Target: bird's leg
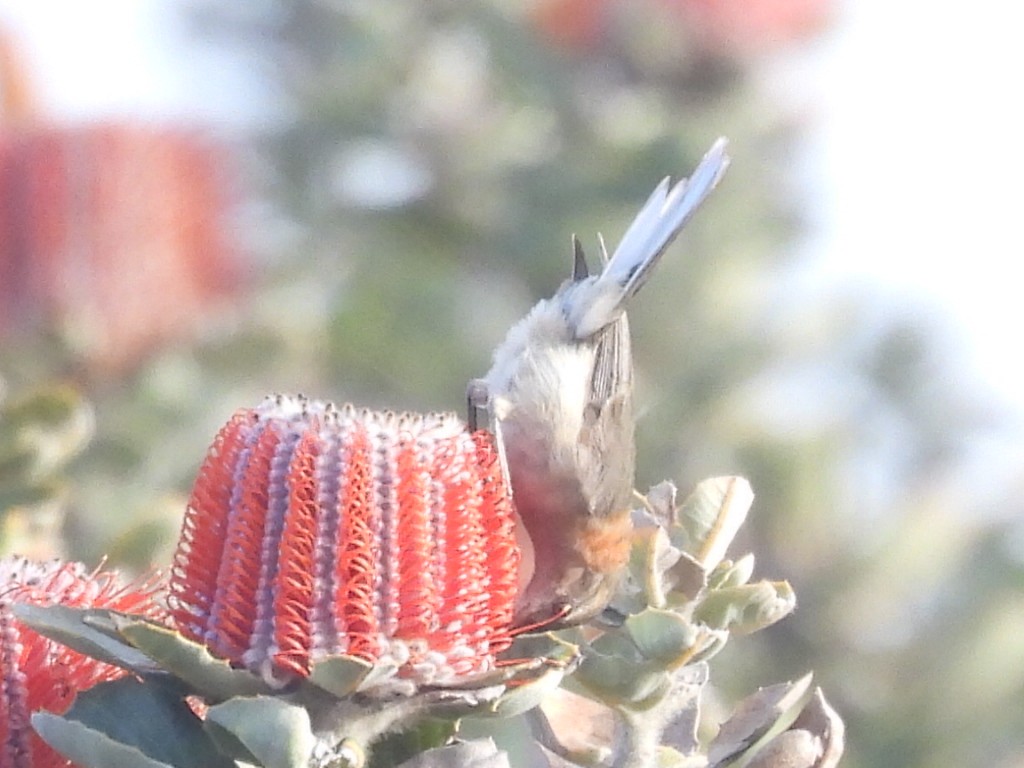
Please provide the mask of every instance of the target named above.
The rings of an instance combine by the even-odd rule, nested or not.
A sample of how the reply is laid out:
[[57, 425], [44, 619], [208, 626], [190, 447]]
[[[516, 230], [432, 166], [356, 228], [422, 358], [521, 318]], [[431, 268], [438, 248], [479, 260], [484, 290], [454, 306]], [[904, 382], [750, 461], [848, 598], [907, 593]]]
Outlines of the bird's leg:
[[504, 441], [502, 434], [501, 420], [485, 379], [473, 379], [468, 383], [466, 392], [467, 410], [467, 422], [470, 432], [474, 432], [480, 428], [481, 414], [486, 414], [486, 429], [492, 434], [504, 482], [510, 494], [512, 489]]
[[481, 411], [488, 412], [488, 422], [491, 414], [489, 389], [485, 379], [471, 379], [466, 388], [467, 423], [470, 432], [476, 432], [479, 426]]

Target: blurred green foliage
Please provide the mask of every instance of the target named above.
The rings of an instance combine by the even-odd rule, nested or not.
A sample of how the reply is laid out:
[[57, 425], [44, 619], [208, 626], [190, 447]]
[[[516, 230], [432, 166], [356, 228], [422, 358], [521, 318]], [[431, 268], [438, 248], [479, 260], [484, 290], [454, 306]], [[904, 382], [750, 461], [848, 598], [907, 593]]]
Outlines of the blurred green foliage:
[[[489, 353], [509, 324], [568, 275], [573, 231], [592, 254], [599, 230], [613, 243], [661, 176], [690, 168], [714, 136], [728, 135], [734, 162], [725, 182], [666, 259], [632, 311], [640, 406], [638, 485], [673, 477], [682, 487], [715, 474], [745, 474], [759, 494], [745, 535], [756, 539], [759, 569], [791, 580], [801, 601], [795, 617], [722, 654], [715, 682], [733, 693], [812, 669], [849, 726], [846, 766], [930, 768], [949, 764], [1012, 766], [1024, 759], [1024, 606], [1020, 527], [988, 523], [999, 506], [1020, 507], [1016, 494], [962, 479], [967, 443], [999, 418], [963, 382], [926, 320], [857, 295], [801, 302], [779, 291], [792, 265], [799, 225], [789, 165], [800, 126], [761, 87], [757, 59], [737, 59], [702, 47], [665, 2], [623, 2], [593, 46], [559, 48], [524, 9], [500, 2], [192, 2], [193, 30], [251, 68], [278, 96], [275, 113], [250, 138], [252, 176], [261, 194], [238, 224], [261, 261], [261, 278], [249, 301], [195, 346], [162, 350], [128, 382], [88, 382], [100, 425], [92, 448], [75, 466], [76, 491], [65, 536], [75, 554], [89, 561], [108, 551], [136, 565], [167, 562], [192, 473], [217, 429], [235, 408], [254, 404], [269, 390], [296, 391], [378, 407], [461, 410], [465, 381], [486, 371]], [[44, 340], [4, 352], [8, 375], [29, 382], [76, 369]]]
[[92, 409], [75, 390], [67, 386], [54, 385], [7, 397], [4, 380], [0, 378], [0, 551], [18, 551], [34, 557], [51, 557], [57, 553], [57, 540], [66, 493], [65, 471], [69, 462], [83, 449], [93, 433]]

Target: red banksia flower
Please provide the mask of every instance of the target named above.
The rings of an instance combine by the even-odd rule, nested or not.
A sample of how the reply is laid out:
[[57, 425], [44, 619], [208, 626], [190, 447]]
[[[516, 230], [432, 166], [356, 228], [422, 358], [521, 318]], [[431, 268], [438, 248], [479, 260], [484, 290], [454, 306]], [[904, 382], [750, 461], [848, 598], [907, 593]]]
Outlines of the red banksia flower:
[[244, 265], [227, 223], [235, 195], [230, 147], [195, 131], [130, 124], [113, 123], [70, 126], [27, 124], [18, 129], [0, 132], [0, 338], [40, 326], [60, 329], [94, 372], [107, 375], [125, 373], [165, 342], [191, 337], [201, 331], [200, 322], [228, 304], [242, 287]]
[[493, 668], [496, 654], [508, 646], [519, 575], [520, 551], [516, 543], [514, 514], [491, 439], [485, 432], [470, 434], [454, 415], [378, 413], [293, 397], [268, 397], [258, 408], [239, 410], [218, 434], [205, 459], [193, 489], [171, 575], [171, 610], [178, 629], [216, 654], [279, 682], [309, 675], [311, 662], [346, 654], [375, 664], [395, 664], [398, 690], [414, 690], [416, 685], [444, 685]]
[[12, 614], [10, 606], [20, 603], [42, 606], [59, 604], [79, 608], [102, 608], [159, 618], [164, 612], [152, 599], [156, 588], [154, 581], [125, 586], [114, 572], [90, 571], [80, 564], [55, 561], [36, 563], [20, 558], [0, 559], [0, 709], [0, 768], [45, 768], [71, 765], [68, 761], [43, 742], [30, 727], [30, 715], [40, 709], [60, 714], [68, 709], [77, 693], [101, 682], [125, 675], [124, 670], [92, 659], [44, 637], [21, 624]]

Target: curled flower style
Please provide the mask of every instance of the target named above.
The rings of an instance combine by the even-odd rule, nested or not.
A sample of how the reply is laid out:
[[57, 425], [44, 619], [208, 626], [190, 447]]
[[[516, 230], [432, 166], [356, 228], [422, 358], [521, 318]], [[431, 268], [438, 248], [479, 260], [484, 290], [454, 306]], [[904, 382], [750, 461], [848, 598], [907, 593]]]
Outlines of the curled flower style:
[[308, 674], [316, 661], [345, 654], [395, 671], [380, 678], [389, 690], [412, 692], [420, 685], [446, 685], [494, 668], [496, 654], [508, 646], [520, 574], [520, 549], [515, 540], [515, 515], [491, 438], [484, 431], [470, 434], [454, 415], [362, 411], [298, 397], [268, 397], [258, 408], [239, 410], [219, 432], [199, 472], [186, 513], [170, 579], [170, 608], [178, 630], [214, 652], [279, 684]]
[[12, 614], [11, 607], [17, 603], [45, 606], [57, 604], [81, 608], [105, 608], [159, 619], [164, 611], [153, 598], [157, 587], [155, 579], [126, 585], [113, 571], [90, 570], [80, 563], [67, 563], [57, 560], [39, 563], [16, 557], [0, 559], [0, 674], [0, 768], [47, 768], [71, 765], [68, 761], [43, 742], [30, 726], [30, 714], [41, 709], [60, 714], [68, 709], [77, 693], [98, 683], [122, 676], [125, 670], [92, 659], [44, 637], [21, 624]]

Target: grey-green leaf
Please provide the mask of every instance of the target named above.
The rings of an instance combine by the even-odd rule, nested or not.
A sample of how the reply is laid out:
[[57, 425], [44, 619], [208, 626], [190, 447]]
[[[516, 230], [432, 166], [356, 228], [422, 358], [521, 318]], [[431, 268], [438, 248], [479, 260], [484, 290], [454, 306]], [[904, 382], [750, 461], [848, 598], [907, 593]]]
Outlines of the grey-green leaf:
[[792, 720], [799, 709], [808, 698], [812, 677], [810, 673], [797, 681], [769, 686], [761, 689], [742, 700], [733, 714], [721, 727], [709, 748], [708, 757], [711, 766], [723, 765], [753, 745], [779, 724], [781, 720]]
[[559, 686], [564, 676], [564, 670], [556, 667], [550, 667], [537, 677], [525, 683], [509, 689], [497, 699], [491, 707], [491, 712], [500, 717], [509, 717], [526, 712], [538, 705]]
[[747, 583], [753, 574], [755, 559], [753, 554], [749, 553], [735, 561], [723, 560], [708, 577], [708, 588], [713, 589], [719, 589], [743, 585]]
[[685, 663], [698, 648], [701, 636], [699, 629], [677, 613], [652, 608], [626, 618], [625, 625], [640, 653], [647, 659], [658, 662], [668, 668], [679, 666]]
[[741, 477], [720, 477], [702, 481], [677, 512], [678, 524], [686, 534], [686, 550], [708, 571], [713, 570], [722, 559], [733, 539], [745, 520], [753, 499], [753, 493], [748, 482]]
[[664, 692], [670, 684], [669, 674], [655, 662], [631, 663], [620, 657], [590, 653], [585, 655], [578, 671], [570, 680], [584, 687], [587, 695], [611, 706], [642, 706], [644, 702]]
[[305, 709], [277, 698], [260, 696], [256, 697], [238, 697], [212, 707], [207, 712], [207, 723], [223, 729], [235, 737], [264, 768], [306, 768], [316, 740], [312, 732], [309, 716]]
[[218, 752], [203, 730], [201, 722], [188, 707], [176, 686], [153, 680], [143, 683], [132, 677], [124, 677], [114, 681], [100, 684], [80, 694], [69, 711], [62, 716], [42, 712], [33, 716], [33, 724], [42, 738], [78, 765], [87, 768], [150, 768], [157, 765], [175, 768], [233, 768], [233, 762]]
[[237, 696], [251, 696], [270, 692], [269, 686], [259, 677], [245, 670], [232, 668], [228, 662], [213, 657], [205, 647], [188, 639], [171, 629], [145, 620], [136, 620], [131, 617], [113, 616], [114, 625], [121, 635], [167, 671], [173, 674], [212, 701], [221, 701]]
[[711, 628], [727, 630], [735, 634], [748, 634], [766, 627], [782, 619], [795, 608], [796, 598], [791, 586], [786, 582], [763, 581], [711, 591], [694, 612], [695, 619]]
[[139, 673], [152, 673], [159, 670], [158, 666], [144, 653], [118, 638], [112, 630], [113, 625], [109, 621], [110, 612], [96, 609], [79, 609], [59, 605], [41, 606], [18, 604], [13, 609], [15, 616], [38, 633], [91, 657]]
[[32, 725], [45, 742], [72, 761], [76, 765], [86, 768], [167, 768], [169, 764], [148, 758], [139, 750], [112, 739], [101, 732], [90, 728], [79, 722], [46, 712], [38, 712], [32, 716]]
[[309, 682], [339, 698], [344, 698], [356, 691], [373, 669], [373, 665], [365, 660], [350, 656], [334, 656], [312, 664], [309, 677]]

